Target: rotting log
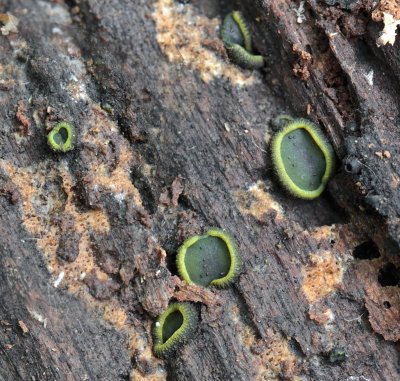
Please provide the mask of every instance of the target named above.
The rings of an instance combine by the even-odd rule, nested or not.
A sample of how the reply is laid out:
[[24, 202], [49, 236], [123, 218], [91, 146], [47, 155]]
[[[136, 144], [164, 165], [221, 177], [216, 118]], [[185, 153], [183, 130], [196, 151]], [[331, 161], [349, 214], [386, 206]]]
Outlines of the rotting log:
[[[287, 1], [235, 2], [154, 0], [150, 1], [110, 0], [50, 1], [2, 0], [0, 10], [19, 18], [18, 32], [0, 36], [1, 163], [0, 200], [0, 380], [324, 380], [399, 380], [398, 346], [400, 317], [399, 288], [399, 163], [398, 44], [376, 48], [376, 40], [383, 25], [371, 20], [371, 2], [307, 2], [299, 24], [299, 3]], [[340, 163], [327, 191], [315, 202], [296, 200], [285, 194], [274, 178], [265, 141], [273, 134], [268, 122], [280, 112], [310, 118], [325, 130], [334, 146]], [[176, 275], [175, 252], [186, 236], [204, 231], [210, 225], [228, 230], [237, 241], [245, 264], [235, 285], [220, 291], [185, 285]], [[197, 302], [201, 320], [195, 336], [172, 358], [163, 362], [152, 355], [151, 324], [172, 299]], [[233, 8], [242, 10], [252, 26], [255, 46], [267, 59], [265, 70], [250, 73], [229, 64], [217, 32], [221, 17]], [[79, 138], [75, 151], [61, 155], [52, 152], [46, 144], [46, 131], [63, 119], [75, 125]]]

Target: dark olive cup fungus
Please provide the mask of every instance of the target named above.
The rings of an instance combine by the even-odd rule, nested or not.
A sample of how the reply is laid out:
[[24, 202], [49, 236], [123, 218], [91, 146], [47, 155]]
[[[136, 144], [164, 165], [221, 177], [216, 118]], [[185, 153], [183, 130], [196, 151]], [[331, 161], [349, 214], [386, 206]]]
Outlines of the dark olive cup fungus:
[[157, 319], [154, 325], [153, 333], [154, 339], [154, 345], [153, 349], [156, 356], [162, 358], [166, 358], [177, 350], [184, 342], [192, 337], [198, 324], [198, 315], [195, 307], [190, 303], [171, 303], [168, 307]]
[[66, 122], [60, 122], [48, 133], [47, 137], [48, 143], [52, 150], [59, 152], [66, 152], [72, 150], [74, 147], [75, 139], [76, 137], [74, 127], [70, 124]]
[[304, 119], [287, 119], [288, 123], [281, 128], [274, 136], [271, 143], [272, 161], [275, 171], [283, 187], [291, 194], [299, 198], [312, 200], [319, 197], [324, 190], [334, 170], [335, 157], [333, 149], [331, 145], [320, 129], [312, 123]]
[[285, 114], [281, 114], [277, 116], [271, 121], [271, 126], [274, 131], [277, 131], [288, 124], [294, 120], [290, 115]]
[[241, 262], [240, 256], [235, 242], [231, 236], [222, 230], [213, 228], [209, 230], [202, 236], [193, 236], [186, 239], [179, 249], [177, 256], [177, 265], [179, 276], [189, 284], [194, 284], [206, 287], [213, 286], [223, 288], [232, 282], [238, 274], [240, 268]]
[[245, 20], [240, 11], [233, 11], [225, 17], [220, 30], [220, 36], [223, 41], [229, 57], [233, 62], [244, 68], [253, 69], [261, 68], [264, 64], [264, 58], [260, 55], [253, 54], [250, 34], [249, 29]]

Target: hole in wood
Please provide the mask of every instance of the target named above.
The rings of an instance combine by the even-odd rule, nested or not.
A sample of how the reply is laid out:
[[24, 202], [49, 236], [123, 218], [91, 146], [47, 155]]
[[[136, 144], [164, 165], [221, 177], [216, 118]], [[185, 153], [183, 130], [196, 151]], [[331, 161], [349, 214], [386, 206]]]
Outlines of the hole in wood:
[[378, 280], [381, 286], [385, 287], [390, 286], [399, 286], [400, 284], [400, 268], [397, 268], [394, 264], [390, 263], [388, 263], [380, 270], [378, 276]]
[[369, 241], [364, 242], [356, 247], [353, 251], [353, 256], [358, 259], [370, 259], [379, 258], [380, 254], [379, 250], [377, 246], [373, 241], [369, 240]]

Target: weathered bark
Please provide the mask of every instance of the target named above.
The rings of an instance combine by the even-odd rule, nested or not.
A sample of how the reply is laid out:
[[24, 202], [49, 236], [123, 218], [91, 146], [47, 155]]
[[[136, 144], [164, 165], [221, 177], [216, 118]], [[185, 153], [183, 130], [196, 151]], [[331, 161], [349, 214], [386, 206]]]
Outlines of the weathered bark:
[[[381, 25], [370, 21], [371, 5], [357, 1], [348, 7], [307, 1], [304, 22], [296, 23], [298, 5], [289, 1], [237, 2], [192, 1], [188, 6], [169, 0], [148, 1], [112, 0], [51, 1], [7, 0], [0, 3], [0, 11], [19, 17], [18, 33], [0, 37], [1, 166], [0, 189], [0, 380], [148, 380], [160, 379], [181, 380], [395, 380], [399, 379], [398, 342], [400, 335], [399, 259], [400, 171], [398, 121], [399, 62], [395, 47], [374, 46]], [[268, 122], [282, 112], [311, 119], [323, 128], [334, 145], [339, 164], [326, 192], [317, 201], [301, 201], [288, 196], [275, 181], [264, 136], [273, 134]], [[176, 275], [175, 252], [186, 236], [204, 231], [207, 226], [218, 226], [232, 233], [243, 257], [243, 270], [234, 285], [221, 291], [186, 286]], [[151, 323], [173, 299], [197, 302], [201, 321], [195, 335], [173, 358], [161, 362], [152, 355]], [[267, 59], [264, 71], [251, 73], [236, 68], [228, 62], [215, 28], [220, 18], [234, 7], [242, 10], [251, 23], [255, 46]], [[74, 151], [61, 155], [51, 152], [46, 143], [46, 130], [62, 119], [72, 122], [80, 139]], [[337, 348], [346, 351], [345, 361], [334, 360]], [[163, 14], [162, 5], [169, 7], [171, 12]], [[367, 78], [373, 69], [373, 83]]]

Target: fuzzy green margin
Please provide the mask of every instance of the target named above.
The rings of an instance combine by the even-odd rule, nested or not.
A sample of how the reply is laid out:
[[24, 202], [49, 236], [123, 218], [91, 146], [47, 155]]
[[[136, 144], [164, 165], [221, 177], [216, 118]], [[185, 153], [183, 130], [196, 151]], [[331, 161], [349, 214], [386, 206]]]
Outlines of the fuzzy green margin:
[[[60, 122], [48, 133], [47, 138], [48, 143], [52, 150], [58, 152], [66, 152], [72, 150], [74, 147], [75, 140], [76, 136], [74, 127], [70, 124], [66, 122]], [[54, 135], [58, 133], [60, 129], [62, 129], [63, 128], [67, 130], [68, 135], [67, 139], [65, 143], [61, 145], [55, 142], [54, 139]]]
[[[197, 311], [193, 305], [189, 303], [179, 303], [175, 302], [170, 304], [166, 310], [158, 317], [154, 325], [153, 331], [154, 341], [153, 351], [157, 357], [163, 358], [167, 357], [183, 344], [188, 339], [189, 339], [194, 332], [198, 323]], [[169, 315], [175, 311], [179, 311], [183, 318], [183, 324], [170, 336], [166, 342], [163, 342], [163, 332], [162, 332], [165, 321]]]
[[249, 28], [245, 19], [240, 11], [232, 11], [231, 16], [238, 26], [242, 34], [244, 43], [244, 48], [249, 52], [253, 51], [252, 50], [251, 38]]
[[230, 267], [228, 273], [224, 277], [212, 280], [207, 287], [212, 286], [223, 288], [233, 281], [238, 274], [241, 266], [241, 258], [235, 242], [231, 236], [223, 230], [214, 228], [208, 230], [205, 234], [201, 236], [197, 235], [187, 238], [178, 250], [177, 258], [176, 261], [179, 275], [190, 285], [196, 284], [191, 279], [186, 269], [185, 262], [185, 257], [187, 249], [196, 242], [201, 239], [211, 236], [219, 238], [224, 241], [228, 249], [231, 261]]
[[[319, 128], [308, 120], [302, 119], [294, 119], [277, 132], [272, 139], [271, 145], [272, 149], [272, 161], [278, 177], [284, 188], [291, 194], [299, 198], [311, 200], [319, 197], [324, 190], [333, 173], [335, 162], [335, 155], [332, 146]], [[324, 174], [321, 180], [320, 186], [316, 189], [311, 191], [303, 189], [296, 185], [287, 174], [284, 166], [280, 150], [283, 138], [289, 133], [299, 128], [302, 128], [306, 130], [322, 152], [325, 158], [326, 166]]]
[[241, 67], [247, 69], [258, 69], [263, 67], [264, 63], [264, 57], [260, 55], [256, 55], [248, 52], [245, 48], [237, 44], [226, 46], [227, 53], [230, 59], [235, 63]]
[[[264, 66], [264, 56], [252, 54], [252, 46], [250, 32], [246, 21], [240, 11], [231, 11], [225, 18], [222, 24], [220, 34], [225, 46], [228, 55], [233, 62], [246, 69], [258, 69]], [[230, 37], [225, 30], [224, 25], [229, 17], [236, 23], [243, 37], [244, 47], [232, 41]]]
[[241, 35], [245, 49], [251, 52], [252, 48], [250, 32], [246, 22], [240, 11], [233, 11], [226, 15], [224, 19], [220, 28], [220, 36], [223, 41], [225, 45], [232, 46], [230, 45], [238, 44], [238, 41], [233, 38], [229, 31], [230, 29], [227, 28], [227, 25], [232, 24], [236, 24], [237, 27]]

